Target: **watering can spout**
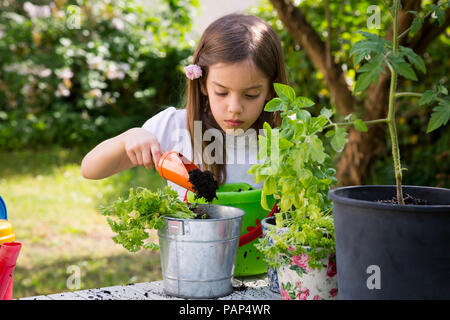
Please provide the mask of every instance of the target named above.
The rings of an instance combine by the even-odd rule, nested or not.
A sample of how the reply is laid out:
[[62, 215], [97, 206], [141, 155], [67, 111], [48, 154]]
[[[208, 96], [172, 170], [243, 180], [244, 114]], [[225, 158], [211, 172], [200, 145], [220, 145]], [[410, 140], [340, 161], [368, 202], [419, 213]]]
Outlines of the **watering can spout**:
[[175, 151], [168, 151], [162, 155], [157, 165], [157, 171], [161, 177], [189, 190], [195, 192], [193, 186], [189, 180], [189, 172], [195, 169], [199, 169], [196, 165], [189, 160], [180, 153]]

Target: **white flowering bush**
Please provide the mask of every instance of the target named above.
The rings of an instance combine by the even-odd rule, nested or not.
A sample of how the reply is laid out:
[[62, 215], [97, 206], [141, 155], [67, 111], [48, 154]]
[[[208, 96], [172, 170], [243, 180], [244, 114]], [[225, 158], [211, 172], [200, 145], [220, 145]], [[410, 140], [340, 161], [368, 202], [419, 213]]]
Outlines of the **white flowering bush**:
[[40, 145], [56, 144], [66, 146], [81, 144], [88, 145], [136, 125], [142, 125], [143, 121], [165, 105], [179, 105], [184, 85], [183, 67], [194, 50], [186, 36], [191, 27], [191, 15], [198, 5], [197, 0], [153, 0], [150, 5], [138, 0], [83, 0], [25, 1], [1, 0], [0, 8], [0, 149], [12, 149]]

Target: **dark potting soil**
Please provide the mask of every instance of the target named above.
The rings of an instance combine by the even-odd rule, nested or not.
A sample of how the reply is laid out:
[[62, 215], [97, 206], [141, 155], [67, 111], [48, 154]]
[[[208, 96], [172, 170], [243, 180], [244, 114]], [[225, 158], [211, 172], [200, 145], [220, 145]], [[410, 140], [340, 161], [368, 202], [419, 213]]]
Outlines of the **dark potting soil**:
[[[426, 200], [421, 199], [413, 197], [410, 195], [406, 193], [404, 195], [404, 199], [405, 205], [428, 205], [428, 201]], [[398, 200], [396, 196], [395, 195], [392, 199], [388, 200], [378, 200], [377, 202], [383, 203], [398, 204], [399, 204]]]
[[193, 170], [189, 171], [189, 180], [192, 184], [195, 192], [195, 199], [204, 198], [208, 202], [212, 202], [214, 198], [218, 199], [216, 193], [218, 186], [217, 182], [214, 178], [214, 175], [209, 170], [202, 171], [198, 169]]
[[194, 207], [189, 209], [194, 212], [196, 215], [197, 216], [193, 219], [211, 219], [211, 217], [208, 213], [206, 209], [199, 207]]
[[243, 282], [238, 286], [234, 286], [233, 289], [235, 291], [244, 291], [248, 288], [247, 287]]

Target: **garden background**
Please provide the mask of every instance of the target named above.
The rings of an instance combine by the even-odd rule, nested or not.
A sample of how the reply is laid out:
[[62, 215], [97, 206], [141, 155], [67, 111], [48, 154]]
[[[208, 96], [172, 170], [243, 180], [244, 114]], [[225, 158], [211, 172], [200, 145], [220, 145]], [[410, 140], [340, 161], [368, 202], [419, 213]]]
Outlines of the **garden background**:
[[[168, 106], [184, 107], [186, 79], [182, 68], [190, 63], [199, 35], [198, 30], [202, 15], [214, 16], [204, 10], [212, 1], [190, 0], [49, 0], [29, 1], [0, 0], [0, 194], [7, 204], [9, 220], [13, 223], [17, 240], [23, 244], [15, 272], [15, 298], [66, 291], [156, 280], [162, 279], [158, 254], [147, 252], [131, 254], [111, 240], [112, 233], [104, 217], [99, 214], [98, 207], [128, 193], [129, 188], [139, 186], [155, 189], [166, 184], [155, 172], [139, 167], [99, 181], [82, 179], [80, 171], [81, 158], [95, 145], [132, 127], [140, 126], [150, 117]], [[362, 38], [355, 30], [363, 30], [388, 37], [389, 13], [381, 9], [379, 25], [374, 27], [366, 23], [373, 13], [367, 9], [377, 1], [336, 1], [316, 0], [290, 1], [299, 14], [297, 30], [315, 32], [309, 40], [299, 40], [285, 16], [282, 20], [274, 8], [281, 10], [280, 1], [240, 1], [239, 11], [252, 4], [247, 12], [261, 17], [272, 25], [282, 40], [289, 81], [297, 93], [315, 100], [318, 111], [323, 106], [332, 107], [342, 119], [345, 108], [363, 118], [371, 113], [370, 96], [352, 96], [351, 104], [342, 107], [344, 99], [338, 93], [352, 92], [357, 70], [349, 56], [351, 45]], [[404, 116], [399, 119], [399, 132], [402, 161], [408, 170], [404, 172], [404, 184], [450, 187], [450, 127], [424, 135], [432, 108], [417, 105], [417, 99], [400, 100], [398, 107]], [[410, 33], [406, 40], [419, 51], [427, 66], [427, 74], [417, 73], [418, 81], [405, 80], [399, 83], [402, 90], [420, 92], [448, 84], [450, 33], [449, 29], [450, 13], [448, 8], [443, 17], [431, 16], [417, 34]], [[348, 151], [335, 159], [340, 184], [395, 184], [389, 148], [373, 148], [372, 152], [358, 152], [358, 139], [349, 140]], [[315, 41], [323, 46], [330, 60], [327, 69], [304, 41]], [[414, 17], [407, 10], [418, 10], [437, 1], [413, 0], [407, 3], [402, 14], [405, 21]], [[375, 135], [390, 146], [384, 130], [369, 128], [369, 133], [350, 133], [356, 135]], [[362, 172], [356, 177], [346, 169], [353, 166]], [[222, 14], [230, 13], [230, 1]], [[335, 87], [341, 78], [343, 87]]]

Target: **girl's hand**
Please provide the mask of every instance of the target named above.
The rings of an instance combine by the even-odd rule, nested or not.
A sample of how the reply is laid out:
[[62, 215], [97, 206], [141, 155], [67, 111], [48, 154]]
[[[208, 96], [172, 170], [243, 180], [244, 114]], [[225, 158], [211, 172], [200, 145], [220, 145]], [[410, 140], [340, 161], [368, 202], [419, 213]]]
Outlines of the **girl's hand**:
[[159, 160], [163, 153], [161, 149], [160, 145], [155, 136], [150, 133], [146, 130], [142, 128], [133, 128], [128, 130], [124, 136], [124, 148], [127, 155], [131, 163], [135, 166], [143, 166], [150, 170], [154, 168], [158, 164]]

